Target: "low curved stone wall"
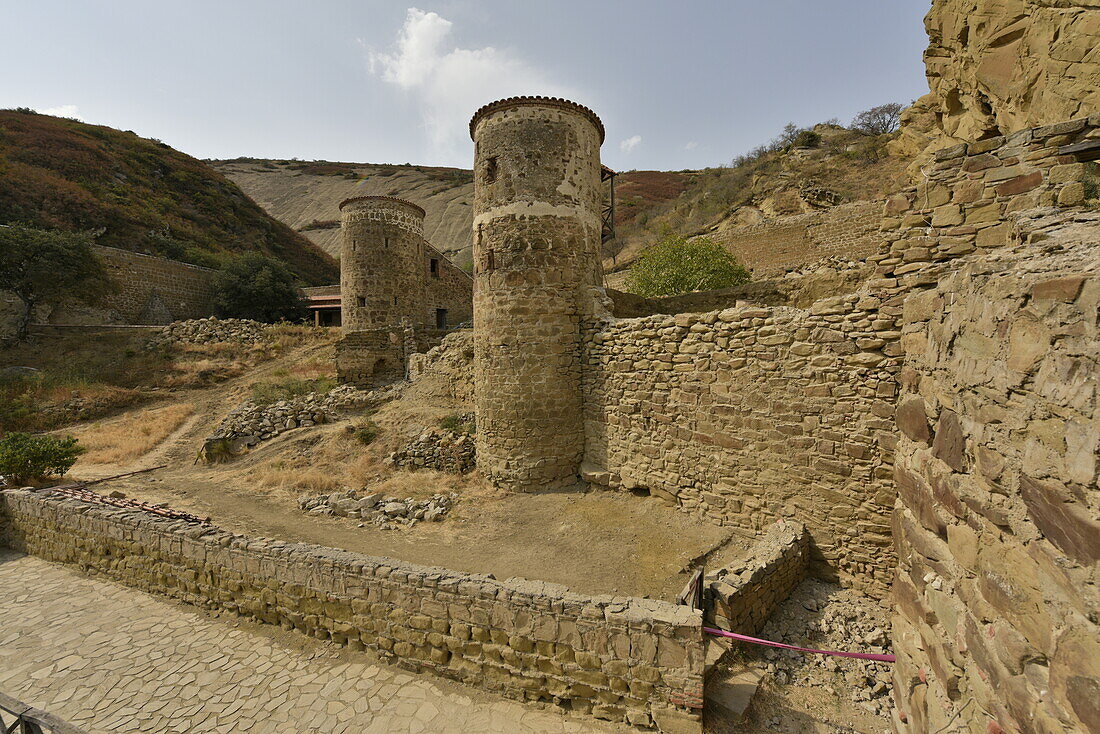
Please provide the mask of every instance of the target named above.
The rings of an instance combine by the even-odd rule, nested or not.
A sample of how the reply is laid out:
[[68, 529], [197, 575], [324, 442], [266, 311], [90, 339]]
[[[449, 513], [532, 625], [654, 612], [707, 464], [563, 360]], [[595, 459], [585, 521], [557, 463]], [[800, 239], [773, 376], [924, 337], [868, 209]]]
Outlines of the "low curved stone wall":
[[408, 668], [435, 673], [519, 699], [556, 703], [599, 718], [670, 732], [701, 732], [700, 712], [704, 658], [701, 612], [653, 599], [575, 594], [561, 585], [515, 578], [501, 582], [490, 576], [422, 566], [325, 547], [240, 536], [211, 526], [166, 519], [151, 514], [69, 499], [41, 491], [11, 490], [0, 493], [0, 543], [52, 561], [70, 563], [139, 589], [289, 627], [356, 648], [368, 647]]

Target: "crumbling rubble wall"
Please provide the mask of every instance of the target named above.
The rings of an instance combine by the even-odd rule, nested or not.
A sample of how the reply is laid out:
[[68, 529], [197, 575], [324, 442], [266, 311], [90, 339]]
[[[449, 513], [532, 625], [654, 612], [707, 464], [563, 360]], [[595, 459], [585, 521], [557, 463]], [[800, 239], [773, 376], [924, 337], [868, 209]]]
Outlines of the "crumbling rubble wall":
[[12, 490], [0, 493], [0, 541], [17, 550], [100, 573], [136, 588], [294, 628], [318, 637], [357, 648], [367, 646], [411, 669], [431, 672], [524, 700], [561, 702], [595, 717], [677, 732], [698, 731], [704, 657], [700, 612], [652, 599], [578, 595], [559, 585], [521, 579], [498, 581], [491, 577], [423, 566], [312, 545], [246, 538], [219, 529], [30, 491]]
[[721, 629], [751, 635], [757, 633], [775, 610], [807, 575], [809, 536], [801, 524], [781, 521], [769, 528], [752, 546], [744, 557], [708, 573], [704, 579], [704, 593], [707, 599], [705, 623]]

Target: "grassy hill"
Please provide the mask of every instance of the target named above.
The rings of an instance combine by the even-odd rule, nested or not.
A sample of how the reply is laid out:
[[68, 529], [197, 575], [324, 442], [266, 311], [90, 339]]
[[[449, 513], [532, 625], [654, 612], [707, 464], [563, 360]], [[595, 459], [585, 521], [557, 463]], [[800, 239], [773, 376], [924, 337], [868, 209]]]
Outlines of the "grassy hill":
[[21, 223], [50, 228], [102, 230], [98, 243], [214, 267], [229, 255], [257, 250], [282, 260], [307, 284], [329, 283], [338, 280], [338, 265], [313, 243], [257, 206], [237, 186], [209, 166], [158, 141], [110, 128], [23, 111], [1, 110], [0, 115], [0, 224]]

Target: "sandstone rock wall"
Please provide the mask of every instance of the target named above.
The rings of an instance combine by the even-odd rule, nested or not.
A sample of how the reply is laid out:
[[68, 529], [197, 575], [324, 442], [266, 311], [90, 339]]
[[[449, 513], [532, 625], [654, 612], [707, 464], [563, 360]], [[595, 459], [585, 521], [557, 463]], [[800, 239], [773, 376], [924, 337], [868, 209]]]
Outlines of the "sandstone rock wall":
[[1100, 504], [1096, 460], [1100, 437], [1096, 382], [1100, 361], [1097, 315], [1100, 304], [1100, 214], [1054, 215], [1028, 224], [1021, 235], [1036, 242], [966, 259], [929, 290], [906, 300], [904, 314], [905, 365], [897, 417], [901, 438], [896, 453], [897, 503], [893, 528], [900, 565], [895, 585], [894, 647], [898, 655], [894, 676], [898, 731], [1100, 731], [1100, 633], [1095, 615], [1100, 600], [1095, 581], [1100, 551]]
[[39, 493], [13, 490], [0, 493], [0, 540], [15, 549], [101, 573], [136, 588], [286, 626], [354, 648], [369, 647], [413, 670], [431, 672], [523, 700], [556, 702], [599, 718], [676, 732], [701, 732], [699, 713], [704, 659], [700, 612], [651, 599], [573, 594], [563, 586], [515, 578], [502, 582], [485, 575], [467, 574], [304, 544], [249, 538], [206, 526]]
[[925, 22], [930, 41], [925, 56], [930, 93], [919, 100], [903, 118], [903, 135], [899, 152], [916, 153], [931, 144], [932, 149], [954, 142], [980, 139], [1093, 114], [1100, 109], [1100, 3], [1096, 0], [934, 0]]

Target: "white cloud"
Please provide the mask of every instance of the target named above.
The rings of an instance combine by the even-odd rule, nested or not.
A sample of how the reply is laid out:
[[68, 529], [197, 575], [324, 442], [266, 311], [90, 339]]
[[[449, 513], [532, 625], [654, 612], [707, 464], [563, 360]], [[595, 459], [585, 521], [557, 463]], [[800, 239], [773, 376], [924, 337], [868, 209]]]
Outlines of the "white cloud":
[[392, 53], [367, 50], [371, 74], [406, 91], [417, 99], [431, 143], [437, 154], [461, 165], [469, 165], [470, 151], [467, 123], [478, 107], [502, 97], [521, 95], [574, 96], [572, 91], [549, 80], [547, 75], [510, 51], [489, 46], [473, 49], [459, 48], [448, 40], [454, 24], [436, 13], [409, 8]]
[[629, 153], [642, 142], [642, 137], [639, 135], [634, 135], [620, 142], [620, 150], [625, 153]]
[[684, 146], [684, 150], [695, 150], [698, 146], [698, 141], [688, 141]]
[[60, 106], [35, 110], [41, 114], [54, 116], [80, 119], [77, 105], [60, 105]]

